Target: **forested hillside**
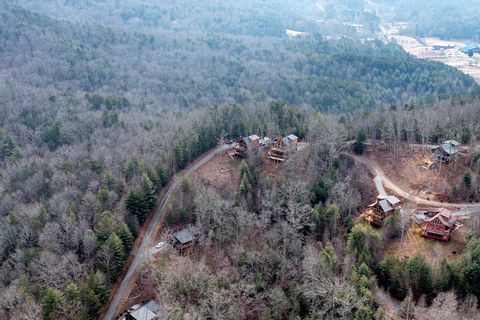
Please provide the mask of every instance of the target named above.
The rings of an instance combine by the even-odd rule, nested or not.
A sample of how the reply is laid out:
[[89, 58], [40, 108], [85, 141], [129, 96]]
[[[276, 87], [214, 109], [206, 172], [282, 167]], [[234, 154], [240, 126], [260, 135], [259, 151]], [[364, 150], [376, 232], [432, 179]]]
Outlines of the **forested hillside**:
[[479, 27], [480, 23], [480, 4], [474, 1], [458, 0], [454, 2], [447, 0], [426, 0], [422, 1], [410, 0], [401, 0], [387, 1], [382, 0], [375, 1], [393, 9], [393, 14], [390, 16], [395, 20], [403, 22], [411, 22], [412, 26], [405, 32], [419, 36], [433, 36], [445, 39], [462, 39], [476, 41], [480, 41], [480, 31]]
[[[263, 1], [249, 1], [241, 6], [229, 1], [180, 1], [172, 3], [152, 1], [128, 1], [129, 5], [117, 7], [121, 1], [54, 1], [0, 0], [0, 227], [0, 319], [95, 319], [108, 300], [111, 286], [123, 272], [126, 258], [142, 225], [155, 205], [156, 197], [172, 176], [204, 152], [215, 147], [222, 137], [252, 134], [279, 136], [294, 133], [303, 139], [322, 140], [328, 134], [328, 143], [309, 150], [312, 160], [307, 162], [313, 180], [328, 174], [331, 191], [329, 201], [342, 207], [316, 207], [318, 226], [313, 237], [321, 241], [327, 233], [322, 221], [340, 211], [347, 225], [359, 197], [352, 177], [339, 170], [338, 153], [337, 146], [356, 137], [360, 125], [355, 119], [367, 119], [378, 107], [411, 103], [419, 110], [455, 96], [467, 101], [478, 92], [477, 86], [471, 78], [443, 64], [416, 60], [396, 45], [350, 39], [327, 40], [316, 32], [309, 15], [296, 16], [313, 8], [310, 1], [288, 1], [290, 9], [279, 1], [272, 8]], [[277, 279], [287, 282], [293, 267], [300, 267], [300, 252], [293, 252], [290, 260], [279, 266], [277, 253], [271, 255], [272, 271], [281, 268], [281, 276], [258, 280], [258, 292], [263, 292]], [[283, 251], [284, 256], [303, 244], [303, 231], [295, 228], [293, 246]], [[307, 36], [295, 38], [286, 37], [283, 30], [290, 27], [312, 32]], [[313, 289], [317, 270], [311, 260], [303, 266]], [[297, 189], [304, 214], [311, 203], [306, 189]], [[268, 198], [270, 204], [245, 209], [270, 212], [281, 192]], [[240, 264], [259, 264], [257, 278], [270, 271], [259, 261], [246, 257]], [[267, 236], [292, 230], [272, 220]], [[332, 254], [328, 245], [322, 268], [332, 269]], [[349, 264], [345, 265], [331, 281], [344, 281]], [[306, 302], [292, 300], [292, 306], [306, 315]], [[347, 188], [355, 198], [351, 203], [341, 202]], [[356, 289], [349, 283], [343, 290], [351, 299]], [[281, 302], [285, 297], [278, 290], [269, 295]], [[381, 128], [379, 138], [384, 138], [394, 131]], [[360, 308], [372, 302], [363, 298], [354, 306]], [[372, 137], [377, 129], [362, 125]], [[270, 243], [281, 246], [286, 242], [281, 238]], [[308, 248], [308, 260], [318, 250]], [[344, 314], [352, 315], [358, 310], [348, 309]], [[276, 12], [273, 16], [265, 13], [270, 9]], [[307, 299], [315, 299], [314, 291]]]
[[22, 80], [37, 85], [69, 86], [88, 92], [102, 91], [127, 94], [140, 103], [162, 100], [163, 104], [191, 107], [228, 103], [262, 103], [273, 99], [296, 105], [309, 104], [321, 110], [346, 111], [359, 107], [373, 107], [385, 104], [414, 102], [427, 105], [444, 98], [451, 92], [467, 94], [476, 87], [473, 80], [453, 68], [438, 63], [418, 60], [408, 55], [395, 45], [372, 41], [361, 43], [351, 40], [326, 41], [319, 35], [295, 39], [280, 37], [240, 37], [222, 33], [186, 32], [170, 30], [159, 33], [136, 33], [90, 25], [76, 26], [66, 22], [60, 22], [19, 9], [7, 9], [4, 3], [1, 24], [5, 66], [10, 70], [16, 69], [20, 72], [35, 72]]

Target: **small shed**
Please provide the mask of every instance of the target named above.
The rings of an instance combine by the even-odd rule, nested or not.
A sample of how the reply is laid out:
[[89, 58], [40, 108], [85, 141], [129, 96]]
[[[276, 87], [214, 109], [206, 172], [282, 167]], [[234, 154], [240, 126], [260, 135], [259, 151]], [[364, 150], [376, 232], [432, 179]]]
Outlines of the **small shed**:
[[454, 140], [448, 140], [443, 142], [440, 146], [436, 146], [431, 149], [432, 153], [432, 159], [445, 164], [449, 164], [457, 160], [458, 158], [459, 151], [459, 147], [460, 143]]
[[198, 244], [198, 240], [199, 232], [196, 227], [192, 226], [181, 230], [175, 233], [170, 236], [170, 240], [173, 245], [178, 251], [182, 255], [187, 255], [191, 253], [194, 246]]
[[433, 239], [444, 241], [449, 241], [450, 237], [456, 226], [456, 218], [452, 216], [451, 212], [447, 210], [443, 209], [438, 212], [434, 216], [424, 219], [422, 226], [422, 236]]

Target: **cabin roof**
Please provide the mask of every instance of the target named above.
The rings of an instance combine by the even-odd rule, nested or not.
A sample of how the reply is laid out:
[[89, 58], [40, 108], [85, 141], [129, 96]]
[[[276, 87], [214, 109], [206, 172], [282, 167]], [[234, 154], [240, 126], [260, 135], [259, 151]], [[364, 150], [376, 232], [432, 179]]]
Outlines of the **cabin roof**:
[[439, 148], [449, 155], [453, 155], [457, 153], [458, 153], [458, 146], [461, 144], [455, 140], [447, 140], [443, 142], [442, 145], [432, 148], [433, 151], [435, 151], [439, 149]]
[[442, 211], [438, 213], [434, 216], [430, 218], [427, 218], [423, 221], [427, 222], [431, 222], [437, 219], [444, 225], [448, 227], [448, 228], [452, 228], [455, 224], [456, 222], [456, 218], [452, 217], [451, 213], [448, 211], [442, 210]]
[[171, 240], [184, 244], [194, 241], [196, 237], [199, 233], [197, 229], [193, 226], [192, 226], [185, 229], [179, 231], [175, 233], [171, 236]]
[[293, 134], [291, 134], [287, 136], [288, 139], [292, 141], [298, 140], [298, 137], [295, 135]]
[[385, 200], [392, 206], [394, 206], [400, 203], [400, 201], [397, 197], [393, 196], [378, 195], [377, 198], [379, 200]]
[[258, 135], [254, 134], [255, 135], [251, 135], [248, 137], [250, 141], [252, 141], [259, 140], [260, 138]]
[[159, 311], [159, 307], [157, 303], [155, 301], [151, 300], [144, 304], [140, 307], [134, 311], [130, 312], [130, 314], [134, 319], [139, 320], [151, 320], [155, 317], [157, 312]]
[[386, 199], [383, 199], [379, 201], [379, 204], [383, 212], [388, 212], [394, 209]]

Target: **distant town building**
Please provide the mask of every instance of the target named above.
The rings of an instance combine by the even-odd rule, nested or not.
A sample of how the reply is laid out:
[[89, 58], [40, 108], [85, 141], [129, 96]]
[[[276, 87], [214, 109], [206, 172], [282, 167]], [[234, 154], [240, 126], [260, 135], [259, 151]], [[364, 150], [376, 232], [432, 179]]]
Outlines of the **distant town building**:
[[448, 140], [443, 142], [440, 146], [436, 146], [431, 149], [432, 151], [432, 159], [442, 163], [448, 164], [453, 162], [457, 160], [458, 159], [459, 147], [460, 143], [454, 140]]
[[367, 214], [366, 215], [366, 220], [372, 224], [378, 226], [382, 226], [385, 218], [394, 214], [396, 209], [400, 208], [400, 201], [397, 197], [393, 196], [389, 196], [379, 195], [377, 198], [376, 202], [368, 206]]
[[151, 300], [142, 304], [138, 304], [133, 306], [120, 317], [119, 320], [153, 320], [156, 316], [159, 311], [159, 306], [155, 301]]
[[471, 57], [475, 54], [473, 53], [480, 53], [480, 45], [476, 43], [471, 43], [460, 49], [461, 52]]
[[170, 242], [172, 243], [173, 247], [177, 249], [180, 255], [187, 255], [191, 253], [194, 247], [194, 246], [198, 244], [198, 240], [199, 232], [196, 227], [192, 226], [181, 230], [175, 233], [170, 236]]
[[451, 235], [455, 228], [456, 224], [456, 218], [452, 216], [451, 212], [445, 209], [441, 209], [437, 210], [430, 210], [426, 212], [426, 217], [423, 221], [422, 228], [422, 236], [429, 238], [438, 240], [447, 241], [450, 239]]

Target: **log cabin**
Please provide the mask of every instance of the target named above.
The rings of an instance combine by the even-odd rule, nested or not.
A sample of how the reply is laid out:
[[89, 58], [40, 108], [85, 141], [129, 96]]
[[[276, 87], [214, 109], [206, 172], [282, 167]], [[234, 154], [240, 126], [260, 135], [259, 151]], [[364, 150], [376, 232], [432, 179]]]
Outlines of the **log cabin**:
[[445, 210], [441, 210], [433, 215], [432, 217], [429, 217], [424, 220], [422, 226], [422, 236], [433, 239], [444, 241], [449, 241], [450, 237], [456, 226], [456, 218], [452, 216], [451, 212]]
[[393, 196], [382, 195], [378, 195], [376, 202], [368, 206], [368, 208], [366, 216], [366, 220], [373, 225], [378, 226], [382, 226], [385, 218], [394, 214], [396, 209], [400, 208], [400, 201], [397, 197]]
[[457, 160], [459, 152], [459, 147], [460, 143], [454, 140], [448, 140], [443, 142], [440, 146], [436, 146], [431, 148], [432, 152], [432, 160], [445, 164], [449, 164]]
[[170, 241], [175, 249], [176, 248], [180, 255], [184, 256], [188, 255], [192, 253], [193, 249], [198, 243], [198, 238], [199, 234], [198, 229], [193, 226], [188, 227], [177, 232], [170, 236]]

